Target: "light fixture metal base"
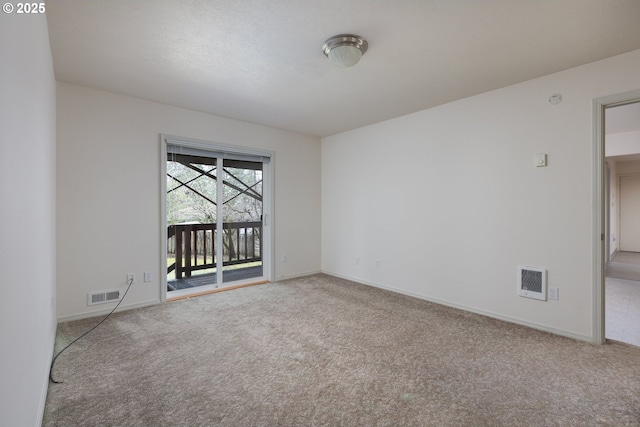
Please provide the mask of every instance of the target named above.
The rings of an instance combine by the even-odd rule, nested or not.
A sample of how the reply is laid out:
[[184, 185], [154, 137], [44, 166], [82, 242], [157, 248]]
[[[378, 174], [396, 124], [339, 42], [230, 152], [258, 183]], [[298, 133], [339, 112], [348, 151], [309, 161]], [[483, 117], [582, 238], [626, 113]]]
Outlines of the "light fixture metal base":
[[[368, 43], [363, 37], [352, 34], [340, 34], [329, 38], [324, 43], [322, 48], [323, 52], [333, 64], [344, 67], [348, 67], [354, 65], [358, 62], [360, 58], [368, 49]], [[355, 50], [355, 54], [353, 53], [345, 55], [345, 51], [349, 53], [349, 49]], [[332, 55], [331, 51], [334, 49], [336, 49]]]
[[324, 42], [322, 50], [327, 57], [330, 51], [334, 48], [340, 46], [353, 46], [359, 49], [363, 54], [367, 51], [368, 47], [368, 42], [362, 37], [357, 35], [351, 34], [340, 34], [331, 37]]

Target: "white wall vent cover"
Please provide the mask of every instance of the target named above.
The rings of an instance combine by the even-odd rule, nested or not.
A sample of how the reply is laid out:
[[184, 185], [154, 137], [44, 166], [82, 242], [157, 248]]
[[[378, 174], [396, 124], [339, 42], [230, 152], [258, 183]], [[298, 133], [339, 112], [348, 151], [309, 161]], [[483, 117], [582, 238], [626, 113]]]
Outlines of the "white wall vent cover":
[[521, 296], [546, 301], [547, 297], [547, 273], [546, 269], [526, 266], [518, 266], [518, 294]]
[[88, 305], [93, 305], [106, 303], [120, 300], [122, 293], [122, 289], [112, 289], [110, 290], [106, 290], [88, 293]]

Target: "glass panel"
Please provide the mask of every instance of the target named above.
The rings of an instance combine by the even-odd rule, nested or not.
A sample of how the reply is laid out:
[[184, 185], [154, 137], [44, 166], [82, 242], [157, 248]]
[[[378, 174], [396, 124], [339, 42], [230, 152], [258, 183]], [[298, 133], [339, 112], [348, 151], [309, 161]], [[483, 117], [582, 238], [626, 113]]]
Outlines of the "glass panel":
[[224, 283], [263, 276], [262, 251], [263, 173], [261, 162], [225, 160], [223, 164], [224, 168], [223, 205], [222, 209], [224, 234], [223, 239], [223, 257], [224, 261], [223, 278]]
[[171, 291], [215, 284], [217, 271], [215, 239], [216, 235], [216, 159], [179, 154], [169, 153], [167, 157], [167, 186], [166, 203], [167, 225], [167, 291]]

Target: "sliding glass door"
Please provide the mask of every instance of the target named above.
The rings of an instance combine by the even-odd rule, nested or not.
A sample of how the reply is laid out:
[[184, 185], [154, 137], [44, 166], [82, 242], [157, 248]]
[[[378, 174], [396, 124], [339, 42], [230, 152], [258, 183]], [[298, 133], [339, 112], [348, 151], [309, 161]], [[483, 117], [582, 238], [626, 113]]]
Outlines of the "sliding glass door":
[[167, 296], [172, 297], [207, 291], [221, 286], [265, 279], [265, 259], [269, 251], [268, 229], [266, 230], [264, 194], [265, 165], [269, 164], [270, 156], [224, 151], [192, 142], [181, 143], [166, 138], [166, 182], [165, 186], [166, 228]]
[[256, 277], [262, 277], [263, 273], [262, 255], [263, 251], [262, 229], [263, 209], [263, 178], [262, 163], [258, 162], [238, 161], [223, 161], [223, 172], [224, 179], [222, 207], [223, 229], [222, 235], [223, 245], [223, 282], [236, 281]]

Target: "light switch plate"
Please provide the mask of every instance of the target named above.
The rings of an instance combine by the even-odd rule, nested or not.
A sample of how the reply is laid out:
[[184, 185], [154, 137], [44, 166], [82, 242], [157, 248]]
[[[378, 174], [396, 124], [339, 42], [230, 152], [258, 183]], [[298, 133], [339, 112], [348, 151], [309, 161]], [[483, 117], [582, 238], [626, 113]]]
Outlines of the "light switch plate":
[[535, 163], [536, 167], [546, 167], [547, 165], [547, 155], [545, 154], [537, 154], [535, 157]]

